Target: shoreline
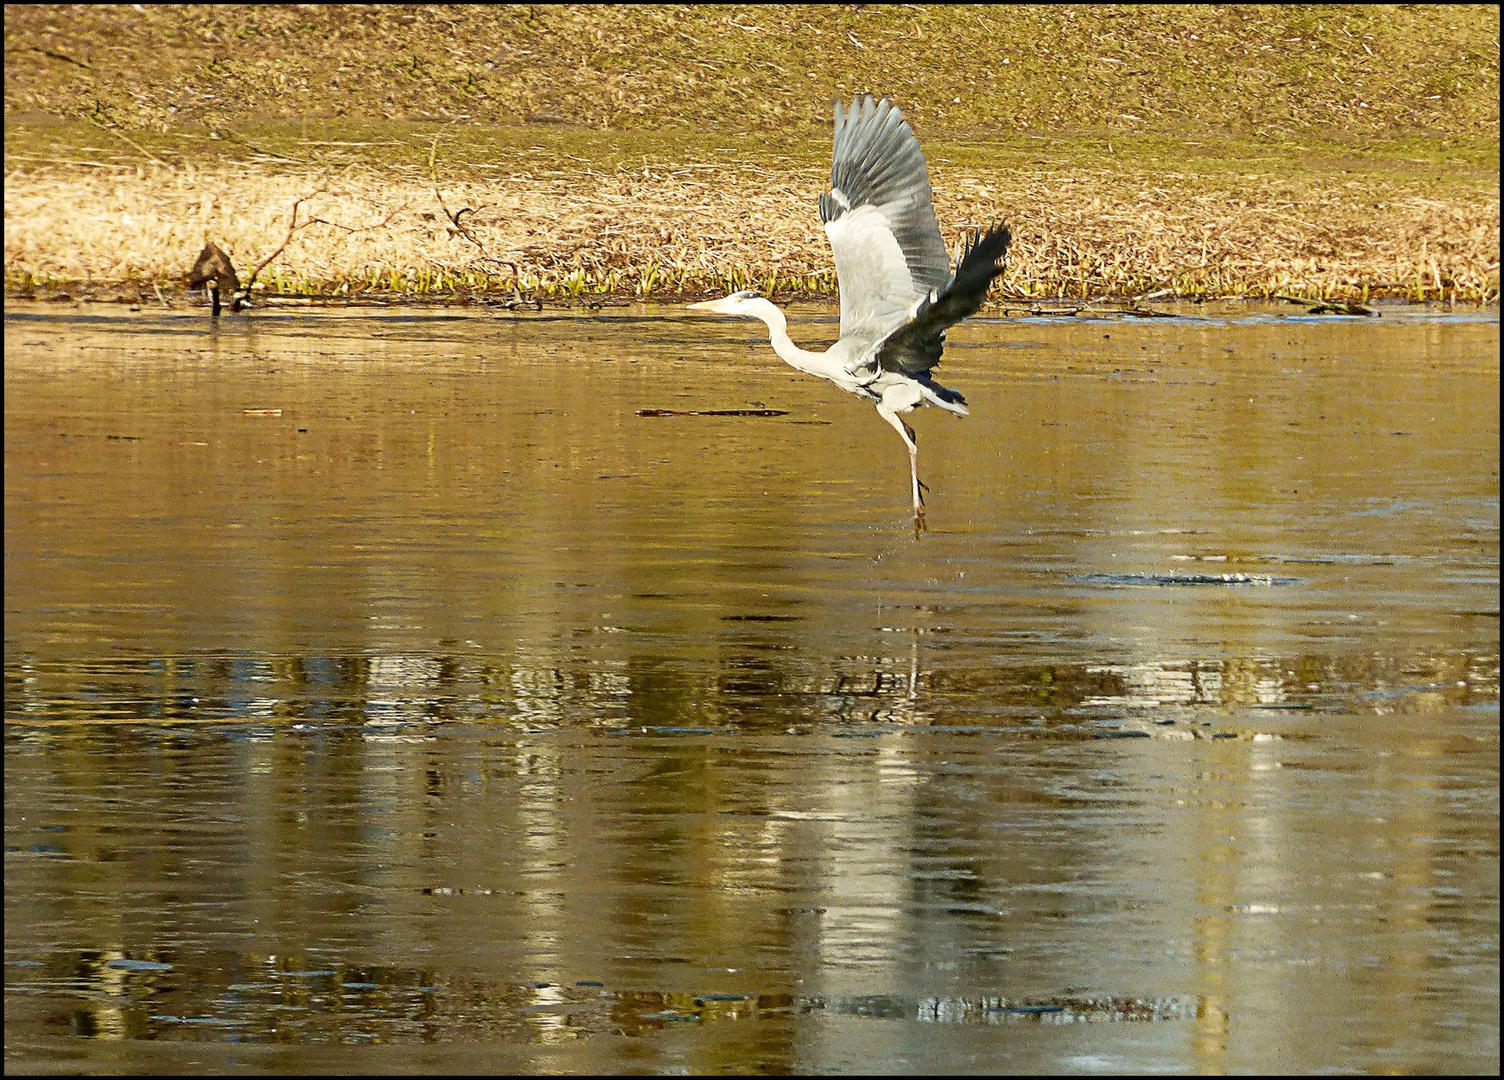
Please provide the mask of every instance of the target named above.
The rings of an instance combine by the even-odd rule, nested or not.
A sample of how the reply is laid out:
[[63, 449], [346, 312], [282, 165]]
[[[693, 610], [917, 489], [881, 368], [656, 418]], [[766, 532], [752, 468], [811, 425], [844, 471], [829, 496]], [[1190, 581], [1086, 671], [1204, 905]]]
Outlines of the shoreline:
[[[991, 295], [975, 318], [1117, 319], [1148, 322], [1169, 318], [1215, 318], [1248, 315], [1366, 317], [1469, 314], [1499, 316], [1499, 302], [1388, 299], [1370, 301], [1369, 305], [1292, 296], [1284, 299], [1229, 296], [1190, 298], [1168, 296], [1122, 300], [1108, 299], [1054, 301]], [[604, 295], [581, 299], [516, 298], [499, 294], [458, 293], [417, 296], [381, 293], [348, 296], [256, 293], [251, 307], [232, 313], [227, 305], [220, 318], [230, 319], [255, 311], [349, 311], [361, 309], [457, 310], [489, 315], [510, 315], [524, 320], [532, 316], [589, 316], [624, 311], [680, 310], [696, 297]], [[201, 289], [154, 289], [98, 284], [60, 289], [57, 293], [6, 297], [21, 310], [41, 312], [54, 307], [127, 307], [130, 311], [198, 317], [209, 313], [210, 303]], [[791, 293], [778, 296], [776, 302], [792, 316], [839, 316], [837, 296]]]
[[[753, 161], [731, 165], [664, 155], [638, 168], [538, 170], [500, 154], [490, 177], [472, 167], [420, 175], [416, 168], [358, 166], [316, 172], [254, 165], [101, 164], [98, 168], [10, 161], [6, 181], [5, 296], [20, 299], [82, 289], [91, 292], [179, 287], [206, 239], [228, 251], [244, 284], [256, 263], [281, 250], [256, 278], [257, 291], [332, 298], [374, 295], [420, 300], [433, 294], [546, 300], [683, 299], [753, 287], [776, 299], [835, 296], [834, 265], [813, 203], [828, 181], [825, 166]], [[1373, 177], [1340, 185], [1326, 171], [1295, 178], [1268, 167], [1260, 174], [1167, 173], [1133, 162], [989, 169], [951, 164], [943, 142], [931, 156], [936, 208], [947, 243], [955, 246], [964, 227], [1008, 218], [1016, 237], [994, 297], [1037, 302], [1127, 300], [1161, 292], [1185, 300], [1228, 297], [1267, 299], [1291, 293], [1319, 300], [1497, 303], [1499, 290], [1497, 186], [1438, 192]]]

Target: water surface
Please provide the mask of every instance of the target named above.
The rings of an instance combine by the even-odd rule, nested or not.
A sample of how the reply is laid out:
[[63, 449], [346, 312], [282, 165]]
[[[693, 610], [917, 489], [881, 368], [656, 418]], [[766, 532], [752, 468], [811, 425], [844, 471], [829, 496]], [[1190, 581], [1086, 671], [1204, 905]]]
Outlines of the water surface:
[[[867, 404], [782, 366], [755, 326], [660, 309], [541, 317], [423, 311], [258, 311], [245, 318], [12, 304], [6, 312], [6, 1053], [11, 1069], [837, 1071], [1498, 1070], [1498, 320], [1394, 311], [1375, 321], [1222, 311], [1165, 320], [976, 320], [954, 331], [939, 377], [966, 393], [973, 415], [915, 414], [931, 532], [912, 536], [904, 448]], [[835, 319], [815, 308], [792, 314], [801, 345], [831, 340]], [[776, 409], [782, 416], [638, 415]]]

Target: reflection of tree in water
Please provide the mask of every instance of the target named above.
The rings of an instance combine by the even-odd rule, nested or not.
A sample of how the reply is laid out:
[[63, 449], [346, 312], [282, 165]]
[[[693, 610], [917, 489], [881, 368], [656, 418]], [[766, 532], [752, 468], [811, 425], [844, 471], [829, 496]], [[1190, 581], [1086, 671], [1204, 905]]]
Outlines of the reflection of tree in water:
[[1311, 708], [1368, 713], [1426, 712], [1498, 700], [1498, 647], [1446, 654], [1403, 656], [1308, 654], [1115, 663], [958, 663], [914, 640], [895, 640], [892, 655], [848, 655], [816, 663], [798, 645], [798, 628], [785, 628], [779, 638], [725, 634], [711, 665], [641, 655], [597, 656], [579, 652], [494, 660], [470, 653], [255, 657], [235, 654], [40, 662], [23, 657], [7, 660], [7, 711], [18, 719], [276, 720], [385, 722], [476, 720], [552, 725], [685, 727], [875, 722], [998, 724], [1079, 721], [1083, 715], [1163, 709]]

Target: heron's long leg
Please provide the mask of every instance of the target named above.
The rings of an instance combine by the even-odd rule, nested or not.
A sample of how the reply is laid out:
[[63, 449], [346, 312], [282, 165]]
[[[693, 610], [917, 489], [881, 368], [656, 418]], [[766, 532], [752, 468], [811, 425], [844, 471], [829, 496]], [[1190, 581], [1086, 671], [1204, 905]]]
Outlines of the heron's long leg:
[[897, 413], [880, 402], [876, 406], [879, 415], [895, 429], [903, 439], [910, 456], [912, 489], [916, 533], [924, 531], [926, 527], [922, 490], [924, 486], [917, 476], [917, 443], [913, 429], [903, 421]]

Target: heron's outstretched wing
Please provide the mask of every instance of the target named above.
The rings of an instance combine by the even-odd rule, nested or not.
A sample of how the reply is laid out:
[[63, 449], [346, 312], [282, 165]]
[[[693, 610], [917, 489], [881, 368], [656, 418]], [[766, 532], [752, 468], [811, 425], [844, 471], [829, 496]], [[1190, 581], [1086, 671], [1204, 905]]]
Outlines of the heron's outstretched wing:
[[937, 223], [925, 160], [909, 125], [890, 102], [865, 96], [854, 99], [849, 113], [836, 103], [832, 190], [820, 198], [820, 212], [834, 255], [840, 285], [842, 338], [868, 336], [873, 341], [909, 314], [916, 303], [951, 280], [949, 258]]
[[990, 227], [984, 235], [979, 228], [969, 238], [958, 259], [954, 277], [943, 288], [919, 301], [911, 318], [894, 330], [878, 345], [875, 356], [878, 367], [920, 378], [937, 363], [943, 350], [945, 330], [978, 311], [993, 279], [1004, 271], [1000, 264], [1011, 241], [1011, 231], [1006, 223]]

